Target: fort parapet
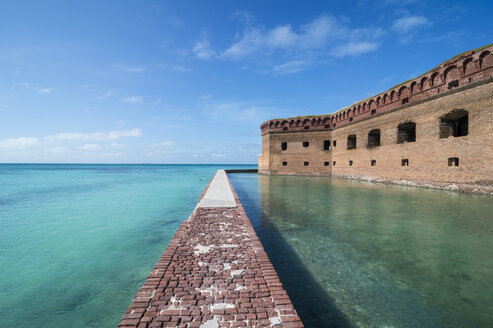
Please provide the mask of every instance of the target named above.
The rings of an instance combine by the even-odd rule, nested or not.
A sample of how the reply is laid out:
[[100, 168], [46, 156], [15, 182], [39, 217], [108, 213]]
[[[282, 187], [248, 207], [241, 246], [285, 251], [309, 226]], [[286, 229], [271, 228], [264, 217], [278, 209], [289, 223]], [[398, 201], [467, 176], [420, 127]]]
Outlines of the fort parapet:
[[262, 153], [259, 157], [259, 174], [327, 175], [443, 187], [455, 189], [492, 192], [493, 179], [493, 44], [456, 56], [415, 79], [409, 80], [375, 96], [328, 115], [308, 116], [269, 120], [261, 125], [262, 141]]

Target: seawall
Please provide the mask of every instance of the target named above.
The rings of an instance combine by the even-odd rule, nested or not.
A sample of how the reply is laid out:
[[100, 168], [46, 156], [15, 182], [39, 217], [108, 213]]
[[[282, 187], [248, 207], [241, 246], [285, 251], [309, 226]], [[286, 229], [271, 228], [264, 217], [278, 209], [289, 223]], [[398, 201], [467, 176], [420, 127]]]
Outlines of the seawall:
[[118, 327], [137, 327], [141, 328], [170, 327], [304, 327], [281, 283], [277, 274], [255, 232], [234, 189], [229, 180], [225, 171], [219, 170], [199, 198], [199, 203], [191, 215], [180, 227], [120, 322]]

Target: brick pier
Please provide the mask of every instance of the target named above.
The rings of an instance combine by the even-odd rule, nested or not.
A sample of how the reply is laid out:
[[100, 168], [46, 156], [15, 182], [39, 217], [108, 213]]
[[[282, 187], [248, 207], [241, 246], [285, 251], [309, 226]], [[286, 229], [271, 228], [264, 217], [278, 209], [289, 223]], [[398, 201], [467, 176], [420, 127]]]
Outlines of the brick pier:
[[205, 328], [222, 327], [304, 327], [295, 310], [256, 234], [241, 204], [224, 171], [218, 171], [201, 196], [199, 203], [187, 221], [183, 223], [121, 320], [118, 327], [201, 327]]

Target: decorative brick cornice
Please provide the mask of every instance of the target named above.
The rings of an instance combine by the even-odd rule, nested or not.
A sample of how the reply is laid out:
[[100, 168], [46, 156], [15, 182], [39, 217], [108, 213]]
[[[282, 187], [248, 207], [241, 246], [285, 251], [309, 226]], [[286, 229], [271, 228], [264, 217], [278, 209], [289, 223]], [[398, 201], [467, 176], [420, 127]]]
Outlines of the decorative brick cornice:
[[387, 91], [370, 98], [366, 99], [332, 114], [313, 116], [294, 117], [285, 119], [276, 119], [267, 121], [261, 124], [261, 135], [272, 132], [314, 130], [327, 130], [336, 128], [368, 118], [374, 115], [390, 111], [434, 96], [438, 94], [482, 80], [493, 76], [493, 44], [479, 50], [473, 50], [466, 52], [447, 61], [418, 77], [398, 85]]

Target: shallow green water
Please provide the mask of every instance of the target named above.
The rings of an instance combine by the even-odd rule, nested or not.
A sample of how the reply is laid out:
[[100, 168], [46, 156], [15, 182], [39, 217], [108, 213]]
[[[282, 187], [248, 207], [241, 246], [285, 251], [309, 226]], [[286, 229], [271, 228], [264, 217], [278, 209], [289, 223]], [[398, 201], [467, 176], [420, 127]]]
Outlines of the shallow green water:
[[392, 186], [326, 178], [266, 176], [234, 174], [230, 178], [266, 250], [306, 327], [493, 327], [493, 197], [464, 194], [408, 187]]
[[132, 301], [134, 296], [156, 263], [182, 221], [188, 218], [196, 205], [198, 197], [217, 169], [226, 167], [218, 165], [4, 165], [0, 166], [0, 327], [115, 327]]

